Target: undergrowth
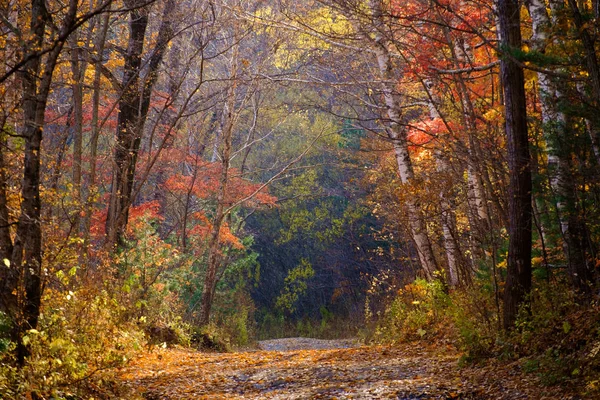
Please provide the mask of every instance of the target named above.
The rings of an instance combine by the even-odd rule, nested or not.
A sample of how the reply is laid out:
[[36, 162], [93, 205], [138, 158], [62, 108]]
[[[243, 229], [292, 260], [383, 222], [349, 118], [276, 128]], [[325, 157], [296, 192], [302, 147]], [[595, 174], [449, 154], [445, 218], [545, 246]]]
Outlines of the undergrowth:
[[464, 353], [459, 363], [466, 364], [483, 362], [491, 358], [512, 362], [518, 359], [524, 372], [535, 374], [545, 385], [564, 384], [577, 385], [584, 395], [600, 395], [600, 305], [597, 300], [582, 299], [572, 294], [566, 283], [556, 279], [535, 282], [529, 309], [521, 311], [514, 329], [507, 333], [501, 329], [500, 309], [493, 291], [482, 282], [476, 282], [471, 287], [450, 291], [439, 281], [428, 282], [418, 279], [393, 293], [384, 310], [373, 317], [372, 328], [363, 334], [364, 339], [371, 342], [390, 344], [418, 340], [433, 342], [451, 342]]
[[326, 307], [322, 306], [319, 311], [319, 317], [311, 317], [305, 316], [298, 319], [294, 319], [278, 311], [272, 312], [263, 309], [257, 316], [257, 339], [261, 340], [277, 338], [294, 337], [302, 337], [324, 339], [343, 339], [355, 337], [359, 329], [363, 325], [363, 321], [358, 321], [352, 318], [337, 315], [328, 310]]
[[93, 292], [63, 292], [47, 289], [44, 300], [44, 306], [37, 329], [29, 330], [23, 341], [30, 346], [30, 354], [24, 367], [16, 368], [11, 353], [14, 343], [9, 343], [2, 354], [2, 363], [0, 367], [0, 398], [42, 398], [65, 399], [85, 394], [101, 398], [109, 398], [118, 390], [114, 378], [114, 371], [128, 362], [145, 344], [144, 334], [135, 324], [121, 320], [121, 312], [119, 304], [105, 291]]

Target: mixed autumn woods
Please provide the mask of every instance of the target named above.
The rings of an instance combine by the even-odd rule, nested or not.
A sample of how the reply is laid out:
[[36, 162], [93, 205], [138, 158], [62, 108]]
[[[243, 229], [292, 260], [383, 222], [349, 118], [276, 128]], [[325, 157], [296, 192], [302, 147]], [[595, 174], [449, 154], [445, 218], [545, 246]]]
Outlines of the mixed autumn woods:
[[597, 302], [600, 229], [600, 70], [597, 39], [600, 32], [600, 3], [596, 0], [434, 0], [384, 1], [308, 0], [304, 1], [172, 0], [3, 0], [0, 5], [0, 312], [1, 398], [34, 389], [44, 394], [86, 381], [126, 362], [146, 342], [203, 343], [212, 346], [246, 345], [259, 338], [287, 335], [331, 336], [360, 335], [367, 341], [435, 340], [449, 336], [470, 360], [501, 355], [508, 359], [527, 356], [552, 384], [582, 378], [591, 392], [598, 386], [600, 313]]

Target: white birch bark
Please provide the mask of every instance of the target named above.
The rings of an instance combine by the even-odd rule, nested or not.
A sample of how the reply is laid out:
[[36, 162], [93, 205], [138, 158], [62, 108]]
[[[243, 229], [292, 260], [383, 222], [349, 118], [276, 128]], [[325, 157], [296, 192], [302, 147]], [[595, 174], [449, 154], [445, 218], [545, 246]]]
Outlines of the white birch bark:
[[[550, 136], [559, 134], [566, 128], [566, 116], [557, 109], [557, 101], [562, 95], [548, 75], [538, 72], [538, 82], [544, 138], [546, 145], [549, 179], [552, 190], [557, 196], [556, 204], [559, 214], [562, 235], [568, 232], [568, 222], [560, 216], [564, 214], [565, 208], [564, 184], [567, 180], [565, 175], [569, 168], [564, 161], [558, 155], [558, 150], [554, 146], [554, 139]], [[526, 5], [532, 21], [533, 34], [531, 39], [532, 49], [541, 53], [545, 52], [548, 38], [548, 31], [551, 23], [544, 0], [527, 0]]]
[[[579, 270], [585, 270], [586, 250], [582, 244], [583, 224], [576, 216], [576, 183], [572, 176], [569, 155], [561, 146], [561, 142], [568, 140], [565, 136], [568, 125], [568, 118], [558, 107], [558, 100], [564, 96], [550, 76], [538, 72], [539, 92], [540, 96], [544, 138], [546, 142], [549, 180], [554, 197], [563, 239], [563, 248], [569, 267], [570, 274], [578, 286], [584, 277], [578, 278]], [[544, 53], [549, 40], [548, 33], [552, 23], [544, 0], [527, 0], [526, 5], [532, 20], [532, 31], [531, 46], [533, 50]], [[553, 11], [558, 11], [562, 5], [553, 0], [549, 4]]]
[[[458, 286], [460, 282], [459, 272], [460, 248], [455, 236], [456, 230], [456, 216], [454, 210], [455, 208], [452, 199], [447, 196], [446, 192], [443, 187], [439, 193], [441, 216], [441, 222], [444, 241], [444, 245], [448, 266], [448, 285], [453, 288]], [[435, 151], [436, 166], [438, 171], [443, 174], [449, 172], [449, 166], [446, 159], [444, 158], [439, 149]], [[439, 113], [435, 105], [431, 100], [429, 104], [430, 118], [433, 120], [440, 117]], [[429, 91], [428, 83], [426, 82], [425, 90]]]
[[479, 175], [477, 170], [474, 165], [476, 159], [477, 159], [475, 150], [472, 145], [469, 151], [470, 158], [467, 168], [467, 173], [468, 183], [467, 187], [468, 191], [468, 199], [472, 209], [474, 209], [480, 221], [487, 223], [488, 217], [482, 180]]
[[[402, 184], [407, 184], [414, 180], [414, 172], [408, 148], [407, 132], [406, 128], [402, 123], [402, 116], [399, 101], [394, 86], [395, 78], [392, 73], [392, 65], [389, 52], [389, 40], [385, 36], [384, 31], [385, 27], [381, 0], [370, 0], [371, 16], [374, 29], [373, 36], [373, 49], [376, 55], [381, 81], [381, 87], [387, 115], [389, 120], [386, 127], [386, 133], [392, 144]], [[437, 268], [437, 264], [427, 232], [427, 228], [423, 217], [414, 198], [408, 196], [406, 203], [410, 228], [416, 247], [421, 265], [427, 278], [432, 279]]]
[[[488, 220], [488, 216], [484, 186], [479, 172], [475, 166], [479, 160], [476, 144], [473, 136], [476, 130], [475, 117], [475, 113], [469, 97], [469, 93], [462, 77], [458, 75], [458, 84], [461, 95], [461, 100], [463, 111], [464, 123], [468, 130], [469, 136], [469, 162], [467, 167], [468, 191], [468, 196], [469, 204], [476, 214], [479, 220], [485, 225]], [[454, 53], [454, 57], [460, 68], [464, 65], [472, 65], [472, 50], [466, 41], [460, 39], [455, 41], [452, 45]], [[449, 34], [447, 39], [451, 40]]]

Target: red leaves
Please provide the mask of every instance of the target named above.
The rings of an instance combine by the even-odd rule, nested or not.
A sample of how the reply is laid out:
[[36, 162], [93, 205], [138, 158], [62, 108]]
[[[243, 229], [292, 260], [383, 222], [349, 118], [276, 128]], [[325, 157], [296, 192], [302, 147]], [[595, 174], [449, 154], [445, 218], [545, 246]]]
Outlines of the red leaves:
[[[213, 225], [207, 217], [204, 212], [196, 212], [191, 216], [196, 220], [197, 224], [190, 230], [189, 234], [193, 236], [198, 236], [205, 239], [211, 232], [213, 228]], [[230, 245], [236, 249], [243, 249], [244, 247], [239, 238], [234, 235], [227, 223], [223, 223], [219, 231], [219, 243]]]
[[[486, 38], [491, 41], [495, 40], [495, 34], [493, 29], [495, 25], [491, 2], [477, 2], [466, 0], [438, 0], [434, 2], [417, 0], [408, 2], [403, 2], [396, 0], [391, 3], [391, 12], [395, 19], [395, 23], [398, 27], [394, 33], [394, 44], [404, 60], [403, 65], [405, 76], [418, 80], [430, 78], [438, 75], [437, 70], [455, 69], [487, 64], [492, 61], [491, 56], [496, 56], [485, 46], [481, 46], [481, 42]], [[461, 58], [464, 50], [473, 53], [457, 64], [456, 57]], [[476, 51], [483, 48], [485, 51]]]
[[129, 219], [127, 228], [128, 234], [131, 234], [139, 229], [143, 228], [144, 224], [149, 220], [162, 220], [163, 218], [160, 214], [160, 205], [158, 201], [154, 200], [155, 201], [146, 202], [139, 205], [131, 207], [129, 211]]
[[[164, 218], [160, 214], [160, 205], [158, 201], [154, 200], [155, 201], [146, 202], [136, 206], [132, 206], [129, 211], [129, 216], [127, 233], [131, 234], [143, 226], [145, 220], [161, 220]], [[92, 214], [90, 231], [92, 236], [98, 238], [104, 235], [107, 215], [107, 208], [101, 210], [97, 210]]]
[[[200, 199], [208, 199], [215, 198], [220, 185], [221, 165], [216, 163], [202, 162], [197, 165], [199, 172], [196, 178], [190, 175], [173, 175], [168, 178], [164, 185], [168, 190], [175, 194], [187, 194], [188, 192]], [[239, 177], [239, 170], [230, 167], [229, 174], [231, 177], [227, 184], [227, 191], [224, 203], [230, 206], [242, 202], [246, 205], [255, 207], [267, 205], [272, 206], [278, 199], [268, 193], [266, 188], [261, 188], [261, 184], [252, 182]]]
[[412, 125], [408, 133], [408, 139], [411, 144], [416, 145], [423, 145], [429, 143], [432, 139], [439, 135], [447, 132], [447, 128], [444, 122], [441, 118], [434, 118], [436, 119], [423, 121], [416, 124]]
[[[190, 195], [198, 199], [216, 202], [221, 189], [222, 165], [218, 163], [194, 160], [192, 167], [196, 169], [195, 174], [187, 175], [173, 174], [165, 181], [164, 186], [172, 195], [179, 197], [186, 197]], [[235, 206], [239, 204], [252, 207], [270, 206], [274, 205], [277, 199], [268, 193], [266, 188], [261, 184], [252, 182], [242, 178], [239, 171], [230, 167], [227, 181], [225, 197], [222, 201], [225, 208]], [[193, 227], [189, 231], [190, 235], [205, 239], [210, 235], [213, 229], [213, 223], [204, 211], [197, 211], [192, 216]], [[219, 232], [219, 242], [240, 250], [244, 248], [240, 240], [225, 221], [221, 226]]]

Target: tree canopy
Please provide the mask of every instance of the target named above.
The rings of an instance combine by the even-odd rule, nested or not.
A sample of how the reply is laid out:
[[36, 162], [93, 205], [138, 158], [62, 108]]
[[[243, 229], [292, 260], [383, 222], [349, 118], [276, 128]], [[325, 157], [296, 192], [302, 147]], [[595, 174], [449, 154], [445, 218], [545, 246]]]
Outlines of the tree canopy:
[[[408, 0], [307, 0], [303, 1], [141, 0], [7, 0], [0, 7], [0, 259], [0, 355], [7, 360], [6, 382], [19, 382], [28, 366], [49, 380], [47, 388], [83, 381], [98, 371], [123, 362], [139, 340], [170, 337], [221, 345], [216, 336], [235, 345], [296, 333], [312, 336], [340, 336], [346, 329], [369, 340], [425, 339], [445, 323], [437, 316], [447, 314], [465, 352], [482, 356], [508, 351], [497, 343], [514, 341], [529, 349], [511, 358], [539, 351], [525, 331], [547, 335], [550, 325], [570, 336], [572, 315], [597, 311], [600, 224], [600, 69], [598, 59], [600, 9], [596, 0]], [[572, 351], [591, 354], [598, 339], [590, 316], [577, 331], [584, 337]], [[0, 379], [0, 397], [19, 391]], [[56, 359], [71, 366], [53, 370]], [[77, 322], [82, 314], [89, 318], [90, 326]]]

